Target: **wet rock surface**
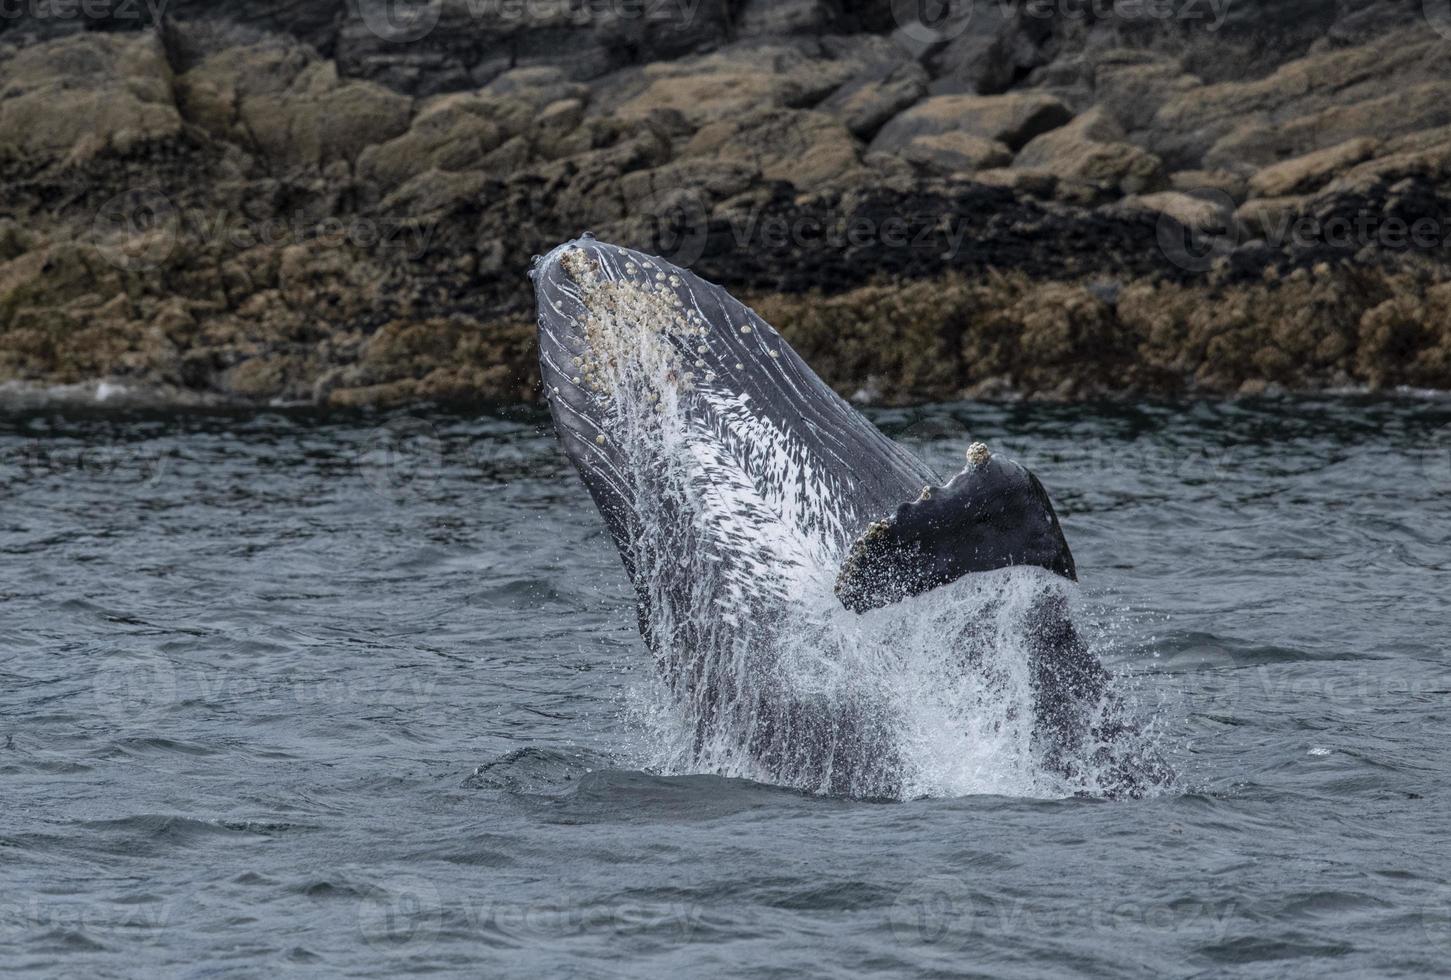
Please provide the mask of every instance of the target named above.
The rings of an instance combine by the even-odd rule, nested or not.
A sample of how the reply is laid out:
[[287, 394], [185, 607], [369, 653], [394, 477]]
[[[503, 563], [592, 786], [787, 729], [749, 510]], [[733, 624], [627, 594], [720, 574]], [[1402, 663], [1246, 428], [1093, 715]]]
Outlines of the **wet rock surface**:
[[1180, 4], [1170, 19], [1066, 14], [1054, 4], [961, 3], [935, 24], [914, 23], [891, 4], [731, 3], [612, 5], [240, 3], [223, 7], [177, 0], [155, 24], [145, 4], [99, 3], [72, 17], [18, 15], [0, 25], [0, 380], [64, 385], [99, 379], [204, 398], [351, 404], [535, 398], [529, 258], [582, 231], [663, 254], [750, 299], [843, 394], [897, 401], [974, 396], [1075, 398], [1119, 394], [1406, 386], [1451, 389], [1451, 278], [1446, 240], [1451, 213], [1451, 28], [1402, 3]]

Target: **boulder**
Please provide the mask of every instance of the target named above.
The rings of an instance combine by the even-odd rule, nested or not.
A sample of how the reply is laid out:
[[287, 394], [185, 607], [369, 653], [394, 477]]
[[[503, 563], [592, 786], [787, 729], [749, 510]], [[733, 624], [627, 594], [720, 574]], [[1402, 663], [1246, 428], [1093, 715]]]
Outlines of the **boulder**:
[[1300, 156], [1262, 169], [1249, 179], [1248, 186], [1255, 197], [1275, 197], [1310, 192], [1318, 189], [1336, 175], [1373, 156], [1381, 144], [1378, 140], [1361, 136], [1325, 149]]
[[1049, 61], [1052, 54], [1053, 25], [1049, 19], [1026, 16], [1023, 5], [992, 0], [964, 0], [939, 6], [894, 0], [894, 10], [905, 8], [907, 18], [916, 12], [933, 16], [947, 15], [932, 31], [924, 32], [922, 23], [910, 25], [916, 33], [935, 33], [943, 40], [924, 51], [927, 64], [934, 78], [932, 88], [933, 94], [993, 94], [1003, 92], [1034, 68]]
[[1163, 103], [1155, 113], [1146, 146], [1180, 168], [1247, 162], [1263, 166], [1362, 136], [1386, 138], [1447, 121], [1443, 42], [1421, 28], [1391, 32], [1369, 44], [1319, 52], [1285, 63], [1268, 75], [1245, 81], [1228, 81], [1186, 89]]
[[898, 152], [916, 137], [958, 132], [1002, 143], [1014, 151], [1034, 138], [1068, 122], [1073, 117], [1070, 109], [1059, 99], [1045, 93], [1015, 93], [994, 96], [946, 95], [928, 98], [895, 117], [884, 126], [869, 146], [873, 152]]
[[478, 168], [486, 156], [512, 134], [509, 128], [525, 116], [521, 102], [517, 112], [502, 107], [504, 100], [487, 98], [473, 93], [457, 93], [436, 98], [424, 106], [413, 120], [407, 132], [386, 142], [367, 147], [359, 157], [358, 168], [361, 175], [386, 187], [396, 186], [414, 175], [430, 170], [457, 171]]
[[1090, 188], [1099, 195], [1135, 194], [1156, 189], [1163, 181], [1163, 167], [1159, 157], [1123, 140], [1123, 129], [1102, 107], [1095, 107], [1064, 126], [1036, 137], [1021, 150], [1014, 161], [1014, 166], [1050, 172], [1061, 180]]
[[173, 76], [156, 35], [80, 34], [16, 50], [0, 63], [0, 160], [21, 160], [30, 171], [63, 162], [83, 163], [100, 154], [124, 155], [143, 146], [171, 141], [181, 135], [182, 121], [173, 99]]
[[847, 82], [819, 107], [837, 116], [855, 136], [870, 140], [886, 122], [924, 97], [927, 92], [928, 75], [920, 65], [914, 62], [900, 62], [882, 65]]
[[1267, 165], [1317, 149], [1327, 149], [1365, 136], [1384, 140], [1451, 123], [1451, 81], [1434, 81], [1411, 86], [1401, 91], [1347, 104], [1338, 104], [1304, 115], [1280, 121], [1250, 121], [1228, 133], [1214, 144], [1204, 157], [1207, 165], [1214, 166], [1237, 162]]
[[861, 169], [858, 146], [841, 122], [826, 113], [783, 109], [765, 109], [712, 123], [701, 128], [681, 151], [682, 158], [709, 157], [722, 163], [746, 165], [756, 170], [762, 179], [787, 181], [803, 189], [811, 189]]
[[622, 83], [622, 91], [611, 92], [600, 109], [613, 110], [622, 117], [636, 117], [664, 109], [678, 112], [692, 128], [769, 107], [800, 107], [816, 105], [856, 74], [860, 66], [850, 61], [816, 61], [796, 49], [779, 46], [744, 47], [700, 57], [647, 65], [628, 83]]
[[1163, 191], [1147, 194], [1126, 196], [1118, 206], [1127, 211], [1137, 211], [1170, 217], [1186, 228], [1211, 233], [1224, 233], [1234, 229], [1235, 211], [1228, 206], [1227, 198], [1218, 194], [1198, 196], [1177, 191]]
[[1169, 178], [1170, 187], [1174, 190], [1192, 194], [1197, 192], [1216, 191], [1228, 196], [1237, 202], [1243, 202], [1248, 195], [1248, 180], [1241, 174], [1228, 170], [1182, 170], [1171, 174]]
[[1043, 198], [1051, 198], [1054, 194], [1058, 180], [1056, 176], [1047, 172], [1013, 167], [982, 169], [971, 175], [974, 181], [989, 186], [1006, 188], [1022, 194]]
[[916, 136], [899, 152], [903, 159], [929, 172], [947, 174], [1005, 167], [1012, 162], [1013, 155], [1006, 145], [996, 141], [960, 132]]
[[374, 83], [340, 79], [334, 62], [318, 60], [312, 50], [286, 43], [271, 42], [228, 49], [211, 57], [178, 78], [177, 88], [184, 115], [216, 138], [247, 146], [276, 168], [319, 167], [335, 161], [352, 163], [364, 148], [393, 139], [407, 130], [413, 100]]

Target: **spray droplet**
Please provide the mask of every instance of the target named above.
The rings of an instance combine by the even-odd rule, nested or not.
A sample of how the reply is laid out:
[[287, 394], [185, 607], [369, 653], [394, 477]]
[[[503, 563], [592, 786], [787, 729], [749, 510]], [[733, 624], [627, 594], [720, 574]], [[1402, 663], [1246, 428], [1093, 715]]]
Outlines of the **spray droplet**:
[[594, 240], [596, 237], [592, 231], [586, 230], [581, 233], [580, 238], [584, 240]]
[[752, 327], [748, 324], [740, 326], [740, 332], [743, 334], [748, 334], [752, 332]]

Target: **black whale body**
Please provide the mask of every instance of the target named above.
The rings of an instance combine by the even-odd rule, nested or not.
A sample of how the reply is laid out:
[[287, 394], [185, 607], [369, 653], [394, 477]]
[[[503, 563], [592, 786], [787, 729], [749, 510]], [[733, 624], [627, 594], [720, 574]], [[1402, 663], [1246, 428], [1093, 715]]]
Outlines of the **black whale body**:
[[[974, 573], [1032, 564], [1072, 580], [1076, 568], [1046, 492], [1025, 467], [973, 446], [965, 470], [942, 488], [932, 469], [880, 432], [819, 379], [770, 325], [722, 289], [660, 258], [585, 237], [562, 245], [534, 264], [542, 382], [560, 440], [604, 518], [636, 590], [640, 628], [691, 732], [688, 763], [738, 769], [742, 752], [754, 776], [811, 790], [860, 797], [898, 797], [903, 790], [903, 762], [891, 707], [845, 683], [827, 692], [791, 669], [783, 633], [810, 649], [841, 642], [839, 617], [895, 604]], [[1120, 725], [1104, 714], [1108, 676], [1074, 629], [1061, 593], [1046, 584], [1021, 620], [1032, 682], [1035, 751], [1043, 766], [1065, 774], [1092, 763], [1087, 746], [1112, 738]], [[981, 660], [980, 638], [971, 624], [942, 641], [960, 650], [965, 670]], [[1144, 774], [1113, 764], [1107, 792], [1137, 792]]]

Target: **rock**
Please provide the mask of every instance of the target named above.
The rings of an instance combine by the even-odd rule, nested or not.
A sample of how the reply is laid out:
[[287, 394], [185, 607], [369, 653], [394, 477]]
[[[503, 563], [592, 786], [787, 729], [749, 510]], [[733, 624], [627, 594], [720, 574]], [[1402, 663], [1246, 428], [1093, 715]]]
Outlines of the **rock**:
[[778, 38], [791, 34], [820, 32], [833, 23], [837, 15], [833, 5], [821, 0], [747, 0], [737, 22], [736, 29], [738, 36]]
[[1064, 126], [1035, 138], [1020, 151], [1013, 166], [1050, 172], [1061, 180], [1086, 185], [1100, 194], [1136, 194], [1155, 189], [1163, 180], [1162, 164], [1158, 157], [1122, 140], [1122, 127], [1100, 107], [1095, 107]]
[[924, 97], [927, 91], [928, 74], [920, 65], [909, 61], [881, 66], [847, 82], [821, 105], [821, 109], [839, 117], [853, 134], [869, 141], [888, 120]]
[[176, 82], [184, 115], [216, 138], [240, 144], [254, 150], [275, 167], [320, 167], [335, 160], [351, 164], [363, 149], [401, 135], [408, 126], [413, 101], [380, 85], [339, 79], [335, 64], [318, 60], [311, 51], [292, 45], [273, 43], [229, 49], [213, 56], [180, 77]]
[[164, 51], [155, 35], [81, 34], [14, 51], [0, 65], [0, 161], [23, 161], [29, 170], [66, 162], [80, 165], [101, 154], [122, 155], [178, 139], [183, 124], [173, 98], [173, 79]]
[[1373, 156], [1380, 145], [1380, 141], [1372, 138], [1360, 137], [1264, 168], [1252, 176], [1247, 184], [1255, 197], [1277, 197], [1314, 191], [1335, 175]]
[[1163, 191], [1154, 193], [1127, 196], [1118, 205], [1126, 211], [1141, 211], [1170, 217], [1186, 228], [1206, 232], [1222, 234], [1232, 233], [1234, 227], [1235, 211], [1227, 205], [1226, 199], [1217, 195], [1211, 196], [1197, 196], [1177, 191]]
[[1054, 174], [1022, 168], [1008, 167], [1002, 168], [980, 170], [972, 175], [973, 180], [988, 186], [1001, 187], [1020, 193], [1042, 198], [1051, 198], [1054, 194], [1058, 180]]
[[1116, 117], [1129, 132], [1150, 129], [1160, 107], [1177, 95], [1194, 90], [1203, 84], [1199, 78], [1184, 71], [1177, 59], [1154, 57], [1146, 52], [1115, 49], [1100, 55], [1091, 71], [1094, 99]]
[[1382, 146], [1377, 156], [1352, 168], [1329, 183], [1324, 189], [1326, 193], [1369, 193], [1375, 186], [1413, 177], [1421, 177], [1434, 181], [1442, 181], [1451, 170], [1451, 126], [1442, 126], [1394, 139]]
[[1172, 189], [1192, 194], [1196, 192], [1215, 191], [1226, 195], [1237, 202], [1243, 202], [1248, 195], [1248, 182], [1244, 176], [1228, 170], [1186, 170], [1176, 172], [1170, 175], [1169, 182]]
[[1059, 99], [1041, 92], [990, 96], [946, 95], [928, 98], [895, 117], [884, 126], [869, 146], [873, 152], [898, 152], [916, 137], [958, 132], [1004, 143], [1009, 149], [1016, 150], [1037, 136], [1064, 124], [1072, 118], [1072, 113]]
[[[426, 170], [463, 170], [479, 168], [488, 154], [512, 134], [506, 126], [518, 127], [528, 114], [520, 102], [518, 112], [501, 111], [502, 99], [492, 99], [469, 93], [458, 93], [433, 99], [421, 109], [406, 132], [391, 140], [365, 148], [358, 160], [359, 171], [365, 178], [376, 181], [385, 188], [391, 188]], [[501, 117], [505, 126], [494, 120]]]
[[1270, 164], [1288, 157], [1366, 137], [1384, 140], [1451, 123], [1451, 82], [1437, 81], [1411, 86], [1400, 92], [1348, 104], [1338, 104], [1307, 115], [1283, 121], [1248, 122], [1236, 128], [1216, 142], [1205, 155], [1206, 164], [1216, 166], [1239, 161], [1258, 164]]
[[[1317, 53], [1285, 63], [1268, 75], [1245, 81], [1228, 81], [1189, 89], [1167, 100], [1155, 114], [1147, 147], [1180, 168], [1227, 165], [1241, 161], [1264, 166], [1361, 136], [1389, 137], [1432, 124], [1445, 110], [1435, 103], [1443, 81], [1441, 43], [1421, 28], [1389, 33], [1366, 45]], [[1397, 107], [1391, 92], [1406, 92], [1407, 105]]]
[[[928, 18], [943, 18], [940, 23], [929, 21], [946, 41], [924, 52], [933, 77], [932, 90], [934, 94], [993, 94], [1003, 92], [1034, 68], [1049, 61], [1053, 25], [1048, 19], [1026, 16], [1024, 5], [1002, 3], [997, 0], [965, 0], [936, 7], [897, 1], [893, 8]], [[914, 28], [921, 32], [922, 23]]]
[[845, 127], [836, 119], [824, 113], [777, 109], [764, 109], [703, 126], [680, 152], [683, 158], [706, 156], [721, 162], [747, 165], [756, 170], [762, 179], [788, 181], [806, 190], [840, 178], [861, 168], [857, 145]]
[[621, 117], [633, 117], [664, 109], [677, 111], [693, 127], [768, 107], [791, 107], [815, 105], [856, 74], [856, 66], [850, 62], [812, 62], [798, 50], [774, 45], [735, 49], [706, 56], [645, 66], [622, 99], [617, 94], [604, 108], [614, 108]]
[[1012, 162], [1013, 155], [1006, 145], [996, 141], [960, 132], [916, 136], [900, 150], [902, 158], [929, 171], [943, 174], [974, 171], [989, 168], [1005, 167]]

